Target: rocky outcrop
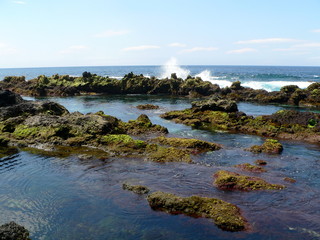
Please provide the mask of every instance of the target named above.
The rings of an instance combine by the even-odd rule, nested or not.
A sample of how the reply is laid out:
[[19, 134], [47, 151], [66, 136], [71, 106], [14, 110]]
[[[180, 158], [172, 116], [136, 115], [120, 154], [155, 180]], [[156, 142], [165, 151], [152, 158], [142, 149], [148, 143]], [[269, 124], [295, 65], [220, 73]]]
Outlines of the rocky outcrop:
[[137, 194], [141, 194], [140, 195], [149, 193], [150, 191], [150, 189], [148, 187], [140, 185], [132, 185], [127, 183], [123, 183], [122, 188], [125, 190], [131, 191]]
[[29, 237], [29, 231], [22, 226], [14, 222], [9, 222], [11, 223], [7, 223], [0, 226], [0, 239], [5, 240], [31, 240]]
[[245, 113], [237, 111], [235, 112], [215, 111], [209, 110], [200, 110], [197, 108], [192, 107], [192, 108], [179, 111], [173, 111], [162, 114], [161, 117], [166, 119], [175, 121], [177, 123], [182, 123], [197, 128], [204, 128], [212, 131], [219, 130], [264, 136], [267, 137], [306, 141], [314, 143], [320, 143], [320, 114], [307, 112], [299, 112], [291, 110], [282, 110], [270, 115], [266, 115], [255, 117], [246, 115]]
[[151, 140], [160, 144], [184, 149], [188, 150], [193, 154], [202, 153], [200, 152], [214, 151], [218, 150], [222, 148], [222, 146], [218, 144], [205, 141], [196, 139], [180, 138], [170, 138], [162, 136], [161, 136]]
[[245, 150], [255, 153], [260, 153], [275, 154], [279, 154], [283, 151], [283, 147], [281, 143], [278, 142], [278, 140], [270, 139], [266, 139], [266, 141], [261, 145], [255, 145]]
[[[70, 113], [62, 106], [56, 103], [50, 102], [24, 101], [8, 106], [0, 107], [0, 145], [5, 147], [9, 146], [30, 147], [43, 148], [44, 144], [46, 149], [57, 149], [58, 153], [61, 147], [88, 147], [105, 151], [105, 155], [93, 150], [91, 156], [101, 159], [112, 156], [139, 157], [150, 161], [161, 162], [183, 162], [192, 163], [190, 152], [185, 150], [174, 147], [166, 147], [144, 141], [136, 138], [138, 136], [154, 135], [158, 136], [168, 133], [167, 128], [152, 123], [146, 114], [142, 114], [136, 119], [128, 122], [124, 122], [101, 111], [95, 113], [83, 114], [78, 112]], [[63, 151], [70, 154], [75, 151], [64, 149]], [[79, 156], [81, 151], [77, 151]]]
[[245, 171], [258, 173], [265, 172], [267, 171], [263, 168], [259, 166], [255, 166], [248, 163], [242, 163], [244, 164], [239, 164], [235, 165], [235, 167]]
[[135, 107], [141, 110], [148, 110], [159, 109], [159, 106], [158, 105], [148, 104], [141, 104], [143, 105], [139, 105]]
[[213, 219], [214, 223], [220, 228], [227, 231], [242, 231], [247, 229], [248, 225], [246, 219], [242, 216], [239, 208], [232, 204], [226, 202], [219, 199], [203, 197], [196, 196], [186, 197], [180, 197], [170, 193], [160, 192], [154, 192], [147, 197], [149, 204], [152, 209], [157, 210], [164, 211], [173, 214], [183, 214], [194, 217], [203, 217]]
[[202, 101], [197, 101], [192, 103], [192, 107], [193, 111], [197, 112], [198, 111], [204, 111], [208, 110], [215, 111], [230, 112], [234, 112], [238, 111], [238, 110], [236, 102], [228, 100], [215, 97], [211, 99]]
[[218, 188], [222, 190], [240, 190], [244, 191], [261, 190], [279, 190], [285, 188], [285, 186], [276, 184], [272, 184], [267, 182], [261, 178], [243, 175], [233, 172], [222, 170], [220, 170], [214, 174], [214, 185]]

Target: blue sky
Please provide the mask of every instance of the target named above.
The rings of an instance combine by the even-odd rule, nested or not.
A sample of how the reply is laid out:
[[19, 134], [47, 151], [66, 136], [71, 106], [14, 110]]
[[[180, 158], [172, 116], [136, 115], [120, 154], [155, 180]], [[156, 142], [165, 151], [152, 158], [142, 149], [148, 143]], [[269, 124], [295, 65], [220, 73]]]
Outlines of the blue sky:
[[162, 65], [174, 56], [181, 65], [257, 65], [316, 66], [320, 65], [320, 0], [314, 0], [218, 0], [113, 0], [57, 0], [53, 1], [37, 0], [0, 0], [0, 68], [19, 67], [82, 66], [129, 65]]

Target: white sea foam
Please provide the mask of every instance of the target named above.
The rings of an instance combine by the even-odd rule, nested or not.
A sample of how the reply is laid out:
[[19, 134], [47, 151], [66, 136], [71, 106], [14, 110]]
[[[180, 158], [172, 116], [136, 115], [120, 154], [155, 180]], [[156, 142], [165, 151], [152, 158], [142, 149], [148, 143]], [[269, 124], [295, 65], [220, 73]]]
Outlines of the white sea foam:
[[186, 69], [182, 68], [178, 65], [177, 60], [176, 58], [172, 58], [162, 66], [163, 70], [163, 72], [160, 78], [170, 78], [170, 77], [172, 73], [176, 73], [177, 77], [184, 79], [188, 78], [187, 77], [190, 73], [190, 71]]
[[[241, 85], [245, 87], [249, 87], [253, 89], [263, 89], [267, 91], [279, 91], [283, 86], [292, 85], [296, 85], [300, 88], [304, 89], [314, 82], [304, 81], [251, 81], [241, 80]], [[163, 72], [160, 78], [170, 78], [172, 73], [176, 73], [178, 77], [183, 78], [181, 79], [186, 79], [189, 74], [190, 76], [190, 70], [182, 68], [178, 65], [176, 58], [172, 58], [167, 62], [162, 67]], [[195, 75], [195, 77], [199, 77], [205, 81], [209, 81], [214, 84], [218, 84], [222, 88], [226, 87], [230, 87], [234, 81], [238, 81], [240, 77], [231, 77], [229, 81], [227, 76], [212, 76], [210, 70], [205, 70]], [[316, 74], [314, 77], [318, 77]]]
[[281, 89], [281, 87], [289, 85], [296, 85], [300, 88], [306, 88], [311, 84], [315, 82], [310, 82], [302, 81], [298, 82], [286, 81], [252, 81], [248, 82], [243, 82], [241, 86], [248, 87], [255, 89], [264, 89], [270, 92], [271, 91], [276, 91]]
[[199, 77], [203, 80], [206, 81], [210, 81], [212, 79], [211, 72], [212, 71], [206, 70], [205, 70], [200, 73], [194, 76]]

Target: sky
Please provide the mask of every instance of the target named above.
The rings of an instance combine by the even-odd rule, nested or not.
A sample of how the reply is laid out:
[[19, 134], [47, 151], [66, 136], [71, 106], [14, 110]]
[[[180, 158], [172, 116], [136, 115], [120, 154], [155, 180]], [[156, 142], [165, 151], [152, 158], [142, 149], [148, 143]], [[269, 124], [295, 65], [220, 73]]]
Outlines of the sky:
[[320, 0], [314, 0], [168, 0], [0, 0], [0, 68], [43, 67], [78, 66], [141, 65], [162, 65], [174, 56], [180, 65], [261, 65], [284, 66], [320, 66]]

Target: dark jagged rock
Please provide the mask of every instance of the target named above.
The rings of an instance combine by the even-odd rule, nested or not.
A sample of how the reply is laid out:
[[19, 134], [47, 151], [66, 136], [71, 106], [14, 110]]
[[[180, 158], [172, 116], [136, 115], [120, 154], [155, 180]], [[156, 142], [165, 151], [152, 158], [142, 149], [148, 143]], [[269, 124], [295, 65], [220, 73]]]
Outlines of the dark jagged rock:
[[212, 99], [194, 102], [192, 102], [192, 109], [195, 111], [204, 111], [208, 110], [215, 111], [230, 112], [234, 112], [238, 111], [238, 109], [237, 104], [233, 101], [216, 98], [214, 98]]
[[268, 139], [261, 145], [255, 145], [245, 150], [255, 153], [260, 153], [275, 154], [279, 154], [283, 151], [283, 147], [281, 143], [280, 143], [276, 140], [272, 139]]
[[145, 186], [139, 185], [132, 185], [127, 183], [123, 183], [122, 188], [125, 190], [131, 191], [137, 194], [146, 194], [150, 192], [150, 189]]
[[183, 214], [194, 217], [200, 217], [211, 218], [218, 227], [224, 230], [233, 232], [246, 230], [248, 226], [246, 219], [241, 215], [240, 209], [236, 206], [232, 204], [226, 202], [219, 199], [202, 197], [197, 196], [185, 197], [180, 197], [170, 193], [160, 192], [154, 192], [147, 197], [149, 204], [152, 209], [157, 210], [164, 211], [173, 214]]
[[267, 162], [265, 160], [257, 159], [255, 162], [256, 165], [267, 165]]
[[243, 175], [233, 172], [222, 170], [220, 170], [214, 174], [214, 179], [215, 177], [214, 184], [215, 186], [222, 190], [240, 190], [244, 191], [261, 190], [277, 190], [285, 188], [283, 185], [273, 184], [271, 184], [260, 178]]
[[0, 226], [0, 239], [5, 240], [31, 240], [29, 237], [29, 231], [22, 226], [14, 222], [10, 222]]
[[0, 90], [0, 107], [4, 107], [17, 104], [20, 103], [24, 101], [21, 96], [10, 91], [4, 91]]

